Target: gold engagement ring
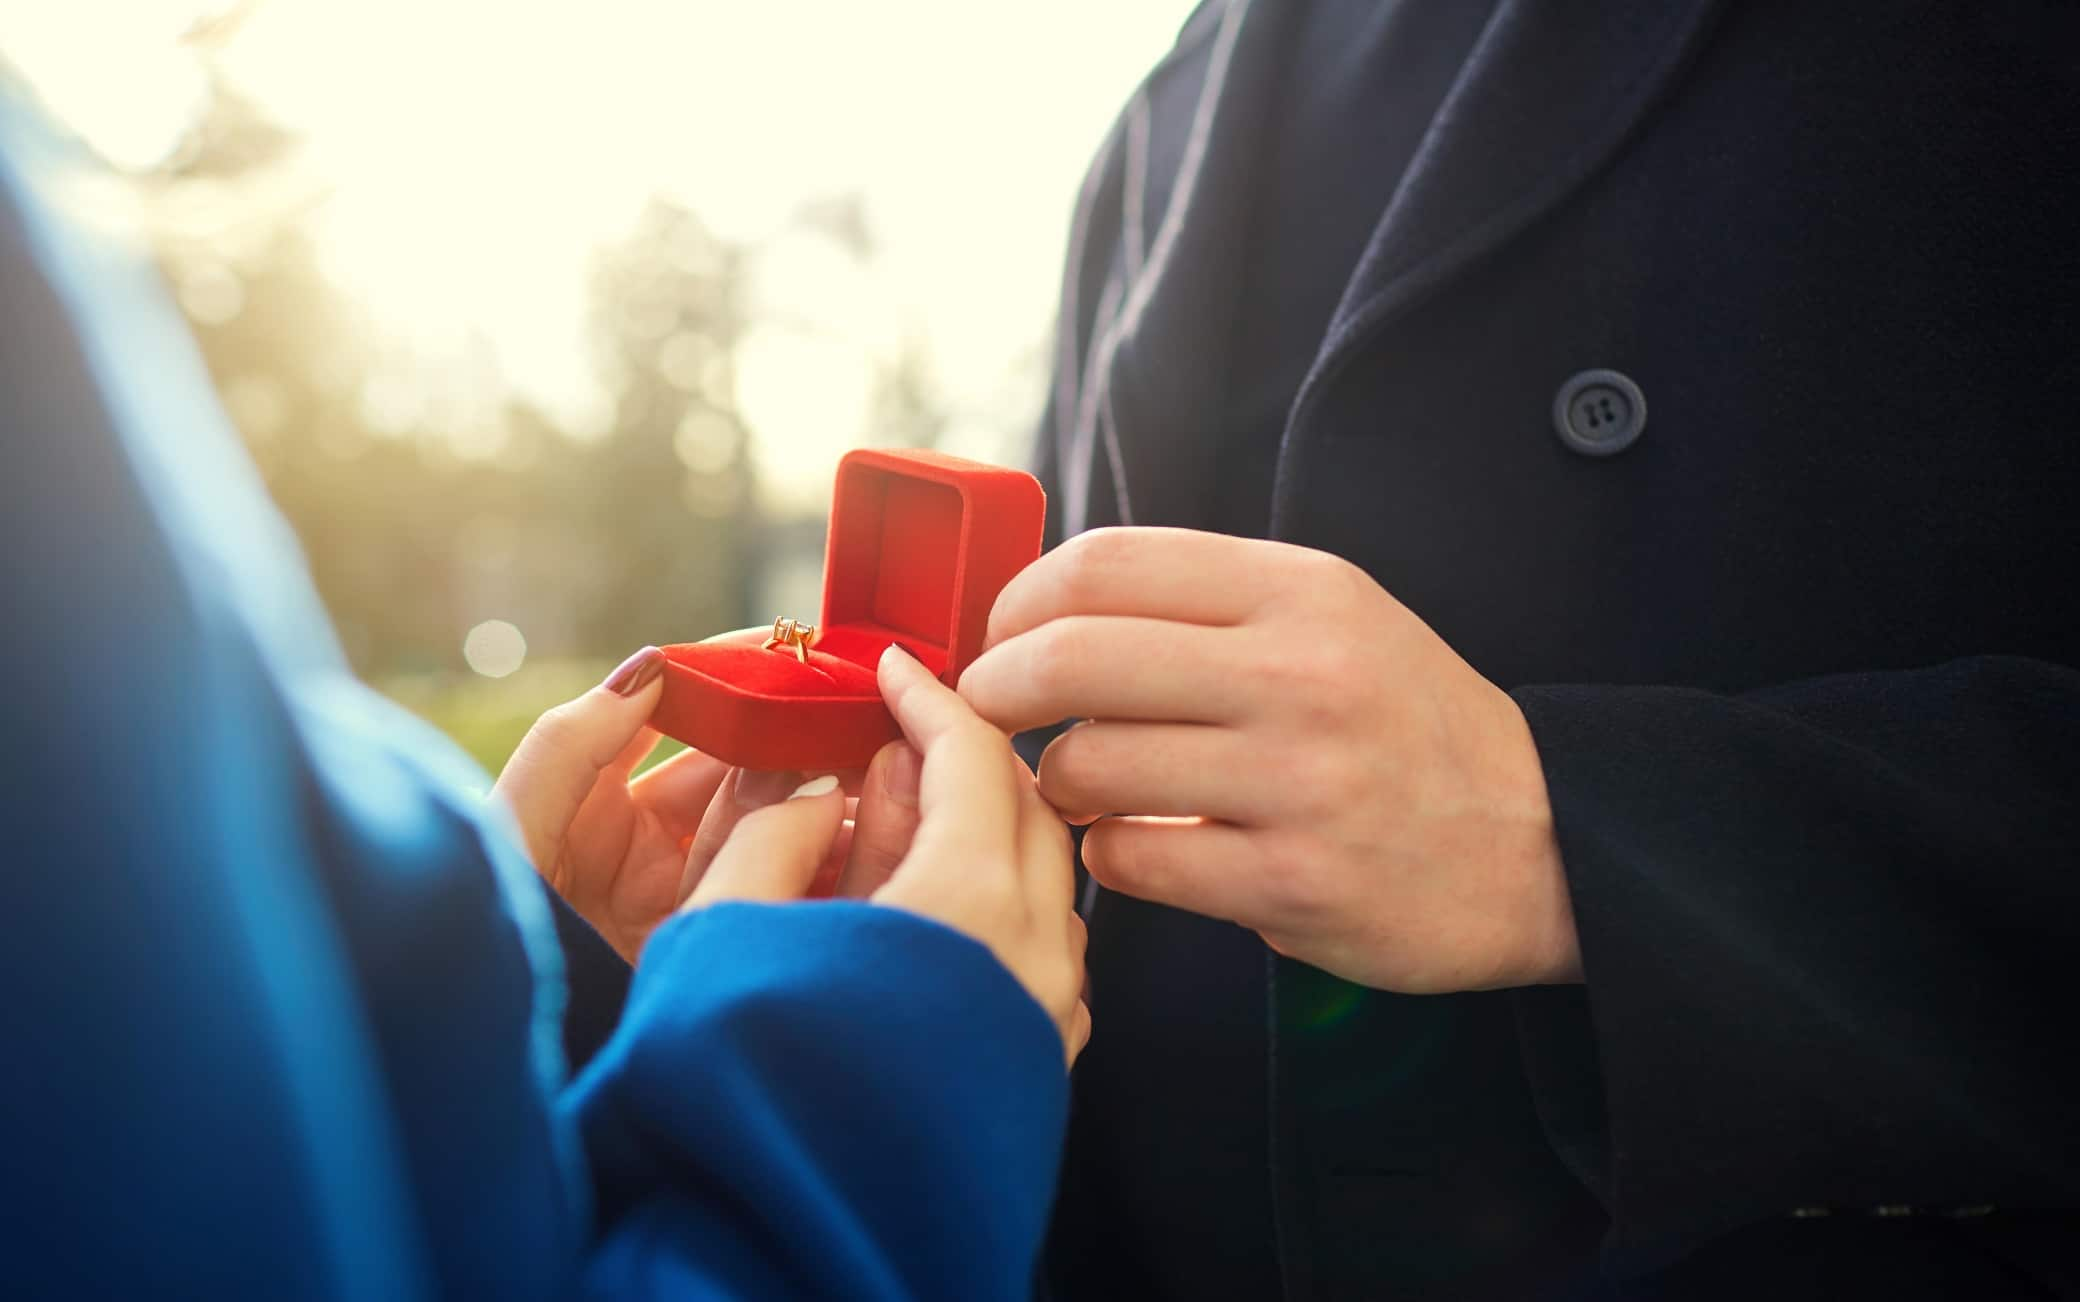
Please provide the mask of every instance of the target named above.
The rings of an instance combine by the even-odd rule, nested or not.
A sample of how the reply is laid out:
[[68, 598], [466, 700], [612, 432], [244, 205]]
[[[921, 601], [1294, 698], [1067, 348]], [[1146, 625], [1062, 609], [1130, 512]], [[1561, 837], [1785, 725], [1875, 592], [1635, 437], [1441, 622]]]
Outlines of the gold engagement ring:
[[807, 651], [815, 642], [818, 632], [817, 626], [782, 617], [775, 620], [772, 635], [763, 645], [763, 649], [771, 650], [785, 646], [791, 646], [799, 660], [804, 664], [808, 663]]

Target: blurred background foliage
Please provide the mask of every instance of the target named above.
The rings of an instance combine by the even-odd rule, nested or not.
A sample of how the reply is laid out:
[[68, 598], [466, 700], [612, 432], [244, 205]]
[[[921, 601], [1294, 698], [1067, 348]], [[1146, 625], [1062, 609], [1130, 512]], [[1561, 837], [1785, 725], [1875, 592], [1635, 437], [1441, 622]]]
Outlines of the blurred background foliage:
[[[1109, 120], [1190, 6], [1077, 0], [1039, 18], [941, 0], [871, 6], [569, 0], [522, 8], [465, 0], [0, 0], [0, 77], [18, 78], [119, 173], [231, 415], [293, 527], [356, 671], [448, 732], [493, 772], [538, 712], [585, 689], [634, 648], [817, 612], [829, 471], [846, 445], [941, 445], [964, 455], [1018, 462], [1039, 404], [1062, 240], [1081, 169]], [[1073, 57], [1083, 76], [1063, 79], [1049, 63]]]
[[[583, 690], [626, 648], [756, 623], [769, 560], [815, 553], [818, 530], [761, 511], [733, 376], [743, 331], [743, 251], [718, 240], [685, 208], [660, 199], [646, 207], [632, 231], [598, 249], [588, 307], [591, 365], [612, 405], [604, 428], [575, 434], [517, 395], [490, 411], [460, 410], [384, 371], [383, 348], [327, 279], [293, 221], [228, 243], [161, 234], [160, 254], [220, 391], [276, 499], [300, 535], [316, 582], [357, 671], [441, 726], [493, 770], [542, 707]], [[179, 167], [151, 178], [160, 202], [178, 206], [187, 187], [246, 183], [281, 153], [279, 138], [252, 106], [220, 92]], [[459, 628], [490, 612], [519, 638], [456, 662]], [[910, 422], [873, 436], [929, 436], [937, 423], [930, 393], [910, 385]]]

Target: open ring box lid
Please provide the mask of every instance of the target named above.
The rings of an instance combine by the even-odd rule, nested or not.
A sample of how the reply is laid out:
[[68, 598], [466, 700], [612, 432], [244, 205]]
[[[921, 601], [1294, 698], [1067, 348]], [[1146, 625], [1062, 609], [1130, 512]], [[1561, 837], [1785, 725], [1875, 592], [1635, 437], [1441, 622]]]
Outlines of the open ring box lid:
[[898, 643], [950, 686], [980, 651], [992, 605], [1007, 582], [1041, 553], [1045, 493], [1032, 475], [929, 451], [865, 449], [846, 454], [836, 472], [819, 632], [805, 664], [790, 645], [764, 649], [767, 630], [738, 633], [703, 642], [667, 646], [662, 697], [650, 722], [663, 733], [730, 764], [761, 770], [825, 771], [864, 767], [882, 745], [902, 735], [877, 690], [876, 665], [886, 646]]

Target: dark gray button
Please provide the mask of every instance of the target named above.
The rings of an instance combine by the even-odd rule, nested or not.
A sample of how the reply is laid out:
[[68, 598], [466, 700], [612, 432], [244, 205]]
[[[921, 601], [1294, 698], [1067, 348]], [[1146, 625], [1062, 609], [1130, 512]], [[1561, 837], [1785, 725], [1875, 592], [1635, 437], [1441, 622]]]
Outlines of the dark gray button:
[[1618, 371], [1599, 369], [1581, 372], [1568, 380], [1555, 396], [1552, 412], [1556, 431], [1565, 446], [1584, 455], [1601, 457], [1616, 454], [1631, 446], [1644, 430], [1647, 412], [1644, 396], [1638, 385]]

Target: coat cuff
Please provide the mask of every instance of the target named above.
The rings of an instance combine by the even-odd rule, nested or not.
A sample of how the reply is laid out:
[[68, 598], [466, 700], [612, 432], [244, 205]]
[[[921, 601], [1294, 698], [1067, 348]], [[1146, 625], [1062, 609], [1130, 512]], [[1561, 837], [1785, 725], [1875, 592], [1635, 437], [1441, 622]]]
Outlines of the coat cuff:
[[[2071, 895], [2043, 862], [2064, 824], [2013, 793], [2035, 789], [1996, 694], [2002, 672], [1955, 670], [1923, 680], [1842, 678], [1756, 698], [1652, 687], [1534, 687], [1514, 691], [1541, 754], [1579, 935], [1586, 987], [1517, 995], [1523, 1052], [1550, 1140], [1611, 1211], [1610, 1264], [1624, 1273], [1650, 1268], [1741, 1226], [1802, 1216], [1968, 1215], [1980, 1204], [2029, 1205], [2067, 1196], [2071, 1170], [2042, 1144], [2043, 1126], [2070, 1115], [2040, 1042], [2071, 979], [2055, 975], [2073, 920], [2048, 902]], [[1994, 943], [1981, 929], [1985, 915], [2014, 920]], [[2034, 917], [2015, 905], [2025, 898], [2047, 901]]]

